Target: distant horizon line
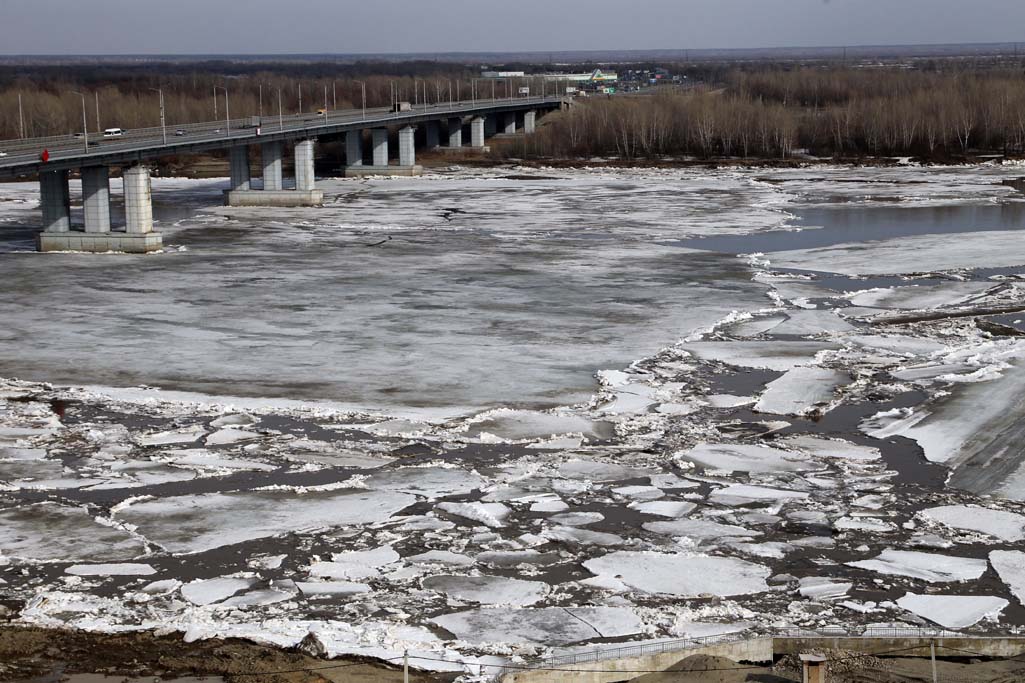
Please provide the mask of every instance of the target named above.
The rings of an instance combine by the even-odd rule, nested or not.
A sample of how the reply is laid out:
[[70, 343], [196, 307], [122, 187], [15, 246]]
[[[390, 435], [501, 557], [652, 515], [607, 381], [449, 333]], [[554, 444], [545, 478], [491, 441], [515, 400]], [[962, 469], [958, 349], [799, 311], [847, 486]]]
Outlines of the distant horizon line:
[[1019, 41], [940, 43], [918, 43], [874, 44], [870, 43], [827, 45], [801, 45], [713, 48], [690, 48], [684, 47], [662, 48], [621, 48], [554, 50], [534, 49], [383, 52], [209, 52], [161, 53], [136, 52], [114, 53], [0, 53], [0, 60], [29, 59], [61, 59], [80, 58], [107, 59], [130, 58], [136, 59], [259, 58], [370, 58], [479, 57], [483, 56], [506, 57], [515, 56], [594, 55], [649, 54], [708, 54], [807, 51], [813, 52], [875, 50], [915, 50], [949, 48], [980, 48], [1017, 47], [1025, 43], [1025, 39]]

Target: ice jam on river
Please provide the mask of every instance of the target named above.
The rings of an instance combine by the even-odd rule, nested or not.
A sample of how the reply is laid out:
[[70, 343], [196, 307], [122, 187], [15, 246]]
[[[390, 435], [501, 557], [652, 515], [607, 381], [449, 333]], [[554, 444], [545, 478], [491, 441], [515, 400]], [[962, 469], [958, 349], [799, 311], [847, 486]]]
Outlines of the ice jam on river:
[[319, 210], [226, 209], [217, 205], [224, 182], [157, 179], [153, 190], [166, 252], [143, 256], [32, 253], [37, 196], [31, 184], [0, 185], [0, 377], [0, 609], [21, 623], [107, 631], [157, 629], [192, 639], [232, 635], [287, 646], [315, 639], [328, 655], [418, 656], [417, 667], [467, 671], [597, 644], [779, 628], [900, 624], [980, 631], [1025, 631], [1025, 197], [1013, 188], [1021, 166], [989, 165], [957, 168], [813, 168], [781, 170], [448, 170], [412, 180], [323, 181], [327, 204]]

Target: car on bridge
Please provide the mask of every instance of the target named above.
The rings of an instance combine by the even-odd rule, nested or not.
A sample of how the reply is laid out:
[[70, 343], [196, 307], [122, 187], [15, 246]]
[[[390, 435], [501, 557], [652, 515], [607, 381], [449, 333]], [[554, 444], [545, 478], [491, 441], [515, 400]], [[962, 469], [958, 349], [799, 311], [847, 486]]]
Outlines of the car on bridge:
[[175, 136], [185, 136], [187, 135], [187, 131], [183, 129], [177, 129], [175, 132]]
[[104, 130], [103, 135], [104, 138], [117, 137], [122, 137], [126, 131], [120, 128], [109, 128]]

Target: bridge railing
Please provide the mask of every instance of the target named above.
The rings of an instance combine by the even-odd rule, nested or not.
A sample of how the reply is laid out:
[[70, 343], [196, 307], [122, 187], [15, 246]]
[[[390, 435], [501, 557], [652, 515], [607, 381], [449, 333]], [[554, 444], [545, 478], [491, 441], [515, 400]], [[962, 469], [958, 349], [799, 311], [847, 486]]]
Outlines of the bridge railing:
[[[418, 105], [408, 112], [391, 112], [386, 109], [378, 107], [367, 109], [368, 116], [372, 111], [375, 117], [380, 113], [388, 114], [386, 118], [397, 119], [416, 116], [425, 113], [455, 113], [468, 108], [483, 108], [491, 106], [504, 106], [510, 104], [543, 104], [558, 101], [561, 97], [541, 96], [525, 98], [507, 98], [466, 100], [428, 104], [425, 110]], [[67, 134], [18, 139], [0, 140], [0, 149], [9, 153], [21, 151], [40, 151], [45, 148], [74, 146], [85, 142], [74, 137], [80, 131], [71, 131]], [[286, 124], [284, 130], [289, 129], [288, 123], [311, 123], [328, 124], [332, 119], [362, 116], [362, 109], [328, 111], [326, 117], [318, 117], [313, 114], [287, 114], [280, 117], [272, 112], [261, 116], [264, 129], [272, 131], [279, 129], [282, 122]], [[124, 136], [116, 138], [104, 138], [101, 132], [89, 131], [89, 140], [105, 141], [107, 148], [116, 147], [135, 138], [161, 136], [164, 126], [148, 126], [140, 128], [129, 128]], [[175, 131], [180, 129], [192, 132], [225, 130], [225, 118], [199, 122], [166, 124], [169, 142]], [[231, 132], [253, 129], [242, 127], [250, 122], [250, 117], [232, 118], [224, 137], [230, 137]]]

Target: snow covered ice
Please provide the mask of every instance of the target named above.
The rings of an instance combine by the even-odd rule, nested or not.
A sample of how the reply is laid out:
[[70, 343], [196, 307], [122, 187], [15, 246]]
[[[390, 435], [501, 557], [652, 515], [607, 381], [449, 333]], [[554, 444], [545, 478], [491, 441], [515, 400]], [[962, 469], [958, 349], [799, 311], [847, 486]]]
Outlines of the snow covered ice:
[[[991, 165], [948, 169], [532, 169], [444, 170], [416, 179], [320, 180], [329, 197], [323, 210], [217, 207], [224, 181], [153, 180], [157, 199], [185, 202], [173, 216], [156, 214], [166, 244], [188, 247], [136, 259], [29, 253], [27, 242], [0, 229], [0, 252], [11, 293], [1, 303], [0, 378], [0, 406], [0, 593], [24, 623], [105, 630], [161, 628], [193, 637], [247, 637], [289, 648], [315, 632], [329, 654], [392, 658], [409, 648], [458, 673], [484, 658], [539, 657], [560, 648], [776, 628], [862, 627], [883, 621], [985, 631], [1020, 627], [1025, 509], [1023, 342], [975, 324], [1025, 303], [1022, 198], [1000, 181], [1021, 171]], [[902, 215], [939, 208], [1008, 209], [1005, 230], [941, 224], [928, 234], [906, 234]], [[34, 224], [34, 206], [0, 202], [1, 226]], [[858, 224], [892, 224], [893, 237], [860, 239]]]

